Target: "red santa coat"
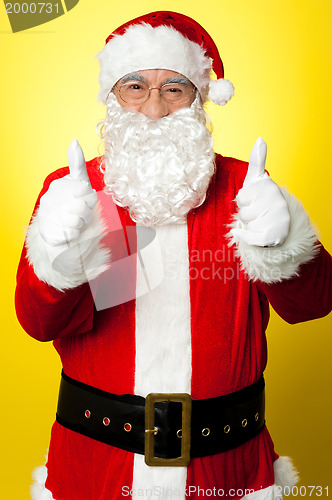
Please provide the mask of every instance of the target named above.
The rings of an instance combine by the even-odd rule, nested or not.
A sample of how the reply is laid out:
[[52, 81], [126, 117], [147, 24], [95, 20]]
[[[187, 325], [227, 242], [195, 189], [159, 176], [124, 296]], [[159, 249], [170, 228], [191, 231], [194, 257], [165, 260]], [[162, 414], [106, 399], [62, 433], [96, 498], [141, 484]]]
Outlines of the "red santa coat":
[[[62, 292], [40, 280], [28, 260], [25, 247], [18, 268], [16, 302], [18, 319], [28, 334], [40, 341], [53, 341], [67, 375], [82, 382], [115, 394], [134, 393], [146, 396], [145, 392], [166, 392], [162, 382], [164, 372], [171, 369], [167, 362], [173, 355], [185, 367], [181, 368], [175, 386], [190, 392], [193, 399], [209, 398], [234, 392], [256, 382], [261, 377], [266, 365], [267, 355], [265, 331], [269, 320], [269, 301], [281, 317], [292, 324], [324, 316], [331, 310], [331, 257], [320, 244], [313, 249], [309, 262], [300, 266], [297, 277], [272, 283], [249, 279], [234, 246], [229, 248], [228, 230], [236, 211], [235, 196], [242, 185], [247, 169], [246, 163], [216, 155], [217, 168], [203, 205], [187, 214], [187, 227], [158, 230], [163, 244], [173, 241], [176, 264], [188, 269], [179, 309], [186, 309], [186, 313], [179, 312], [180, 326], [165, 318], [172, 315], [166, 292], [152, 299], [152, 307], [161, 311], [154, 315], [146, 329], [154, 330], [156, 345], [148, 353], [148, 358], [162, 354], [155, 370], [157, 382], [149, 384], [150, 373], [144, 372], [146, 360], [140, 358], [139, 338], [144, 341], [149, 298], [131, 300], [97, 311], [89, 284], [85, 283]], [[188, 468], [147, 468], [142, 457], [93, 440], [65, 428], [55, 422], [52, 431], [47, 468], [46, 490], [41, 486], [36, 498], [53, 498], [57, 500], [103, 500], [150, 497], [149, 487], [157, 498], [199, 498], [203, 491], [226, 492], [236, 499], [247, 497], [249, 490], [256, 490], [247, 498], [278, 498], [280, 479], [275, 478], [276, 470], [285, 466], [274, 450], [273, 444], [267, 429], [240, 447], [214, 456], [192, 459]], [[134, 253], [127, 240], [134, 225], [126, 210], [115, 206], [109, 196], [104, 198], [102, 213], [108, 227], [105, 244], [111, 248], [113, 262]], [[87, 164], [92, 187], [101, 192], [104, 185], [98, 157]], [[124, 285], [132, 288], [134, 298], [136, 289], [137, 261], [133, 259], [129, 265], [130, 271]], [[53, 173], [46, 179], [41, 195], [45, 193], [53, 180], [69, 173], [65, 167]], [[172, 353], [172, 346], [187, 328], [189, 335], [177, 351]], [[123, 230], [114, 231], [114, 218], [121, 222]], [[286, 465], [286, 480], [292, 481], [292, 470]], [[158, 331], [163, 331], [165, 336], [163, 341], [158, 343]]]

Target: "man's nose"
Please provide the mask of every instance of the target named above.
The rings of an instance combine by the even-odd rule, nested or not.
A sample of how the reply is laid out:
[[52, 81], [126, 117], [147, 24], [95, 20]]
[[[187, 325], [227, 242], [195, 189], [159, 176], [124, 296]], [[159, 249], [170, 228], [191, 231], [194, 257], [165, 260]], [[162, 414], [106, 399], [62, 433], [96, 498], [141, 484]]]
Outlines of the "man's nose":
[[168, 107], [166, 101], [161, 97], [160, 92], [158, 88], [151, 88], [149, 97], [142, 105], [140, 111], [146, 116], [152, 119], [158, 119], [163, 117], [169, 114]]

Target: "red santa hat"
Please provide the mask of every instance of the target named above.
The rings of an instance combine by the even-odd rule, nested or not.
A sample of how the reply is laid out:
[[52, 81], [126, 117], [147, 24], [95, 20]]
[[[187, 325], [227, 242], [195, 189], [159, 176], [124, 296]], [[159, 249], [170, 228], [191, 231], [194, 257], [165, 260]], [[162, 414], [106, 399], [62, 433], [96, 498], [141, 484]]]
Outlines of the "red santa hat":
[[[234, 94], [234, 88], [231, 82], [224, 78], [223, 64], [217, 48], [211, 37], [202, 26], [189, 17], [178, 13], [166, 11], [158, 11], [138, 17], [122, 25], [110, 34], [103, 49], [97, 56], [101, 63], [99, 100], [105, 102], [109, 92], [120, 78], [129, 73], [141, 70], [154, 69], [165, 69], [177, 72], [187, 77], [199, 91], [203, 102], [209, 97], [215, 104], [224, 105]], [[210, 79], [211, 67], [217, 76], [216, 82]]]

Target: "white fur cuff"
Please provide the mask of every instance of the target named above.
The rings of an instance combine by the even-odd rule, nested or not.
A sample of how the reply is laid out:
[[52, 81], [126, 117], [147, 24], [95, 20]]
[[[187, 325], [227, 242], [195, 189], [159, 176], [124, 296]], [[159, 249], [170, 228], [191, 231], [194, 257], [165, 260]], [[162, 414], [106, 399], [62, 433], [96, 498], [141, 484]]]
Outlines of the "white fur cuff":
[[[251, 280], [258, 280], [270, 284], [275, 283], [298, 276], [300, 266], [312, 260], [318, 252], [317, 237], [316, 232], [310, 221], [309, 217], [307, 213], [300, 202], [284, 188], [281, 188], [282, 193], [287, 202], [291, 218], [290, 231], [285, 241], [279, 246], [266, 248], [262, 247], [249, 245], [241, 241], [237, 241], [230, 232], [230, 245], [236, 245], [236, 255], [241, 258], [242, 268], [248, 275]], [[231, 228], [241, 228], [243, 226], [236, 213]]]
[[108, 250], [102, 247], [100, 242], [105, 232], [105, 226], [99, 214], [99, 209], [96, 207], [93, 220], [87, 229], [74, 241], [67, 245], [62, 245], [53, 247], [45, 242], [40, 234], [38, 226], [38, 212], [27, 229], [26, 238], [26, 242], [27, 254], [29, 262], [33, 267], [36, 275], [39, 279], [59, 290], [62, 291], [76, 287], [97, 277], [109, 267], [110, 254]]

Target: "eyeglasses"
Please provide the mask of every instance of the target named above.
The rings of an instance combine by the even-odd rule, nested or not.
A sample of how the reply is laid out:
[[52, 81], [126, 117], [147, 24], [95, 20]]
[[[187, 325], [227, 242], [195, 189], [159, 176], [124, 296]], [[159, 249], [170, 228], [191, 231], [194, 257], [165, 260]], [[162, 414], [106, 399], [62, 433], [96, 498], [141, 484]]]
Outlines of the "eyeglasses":
[[132, 81], [122, 84], [119, 88], [114, 86], [113, 90], [116, 90], [123, 101], [129, 104], [143, 104], [150, 96], [151, 90], [155, 89], [159, 90], [161, 98], [170, 103], [175, 104], [183, 104], [189, 101], [192, 95], [196, 90], [196, 88], [188, 84], [174, 83], [169, 83], [165, 84], [160, 87], [149, 87], [146, 83], [139, 81]]

